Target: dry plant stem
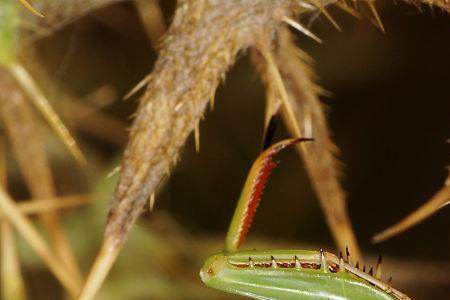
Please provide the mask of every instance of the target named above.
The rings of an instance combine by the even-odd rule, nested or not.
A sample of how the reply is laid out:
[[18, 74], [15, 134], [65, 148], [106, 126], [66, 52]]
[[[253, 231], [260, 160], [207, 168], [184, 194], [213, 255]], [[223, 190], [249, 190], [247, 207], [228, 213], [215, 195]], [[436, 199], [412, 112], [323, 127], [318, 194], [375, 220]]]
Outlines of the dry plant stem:
[[163, 14], [157, 0], [136, 0], [135, 3], [138, 9], [139, 14], [149, 39], [154, 47], [157, 48], [162, 36], [166, 31], [166, 26]]
[[423, 205], [398, 223], [388, 228], [377, 234], [372, 238], [372, 242], [376, 243], [384, 241], [407, 230], [412, 227], [421, 222], [436, 212], [450, 201], [450, 176], [447, 180], [447, 184], [441, 189], [429, 200]]
[[[55, 192], [53, 178], [43, 145], [38, 124], [34, 117], [33, 111], [26, 100], [22, 92], [15, 86], [13, 81], [5, 74], [1, 83], [2, 91], [0, 94], [0, 115], [3, 120], [10, 139], [12, 143], [13, 152], [17, 160], [24, 178], [33, 198], [46, 198], [55, 196]], [[50, 234], [56, 252], [61, 261], [66, 264], [79, 286], [82, 282], [81, 275], [70, 245], [61, 227], [60, 220], [58, 213], [54, 211], [43, 212], [40, 216], [45, 227]]]
[[[50, 198], [31, 199], [17, 203], [17, 206], [22, 214], [26, 215], [39, 214], [63, 209], [72, 208], [78, 207], [89, 203], [91, 199], [88, 194], [81, 194], [79, 195], [74, 195]], [[3, 218], [3, 215], [0, 211], [0, 218]]]
[[[293, 1], [240, 0], [214, 1], [186, 1], [179, 1], [173, 21], [162, 43], [160, 53], [145, 93], [142, 98], [130, 135], [130, 140], [124, 154], [120, 179], [112, 202], [105, 232], [104, 248], [120, 248], [133, 224], [141, 213], [150, 196], [155, 190], [163, 177], [169, 174], [171, 168], [177, 160], [179, 151], [192, 131], [196, 128], [226, 71], [234, 62], [239, 51], [258, 43], [257, 40], [263, 37], [273, 37], [279, 21], [286, 11], [292, 10]], [[85, 288], [91, 290], [89, 279]]]
[[1, 186], [0, 188], [0, 208], [4, 215], [11, 224], [13, 224], [16, 229], [30, 246], [46, 264], [50, 270], [66, 289], [74, 299], [79, 293], [80, 287], [72, 278], [66, 267], [57, 259], [33, 225], [20, 211], [14, 202], [4, 190]]
[[[340, 250], [345, 254], [345, 247], [349, 247], [354, 259], [360, 262], [362, 258], [347, 212], [345, 194], [340, 183], [340, 167], [335, 157], [337, 150], [331, 139], [326, 119], [325, 110], [318, 96], [324, 92], [320, 87], [314, 84], [314, 75], [306, 62], [308, 58], [295, 46], [287, 29], [279, 31], [279, 38], [273, 50], [274, 63], [279, 71], [287, 94], [289, 104], [282, 107], [283, 116], [291, 134], [314, 138], [315, 142], [299, 145], [297, 148], [304, 161], [313, 186], [317, 194], [324, 212], [329, 227]], [[266, 84], [271, 81], [270, 69], [263, 75], [263, 80]], [[267, 61], [269, 69], [271, 62]]]
[[17, 63], [11, 65], [9, 69], [11, 73], [36, 106], [41, 112], [69, 150], [76, 160], [82, 165], [86, 165], [86, 161], [81, 151], [78, 147], [74, 139], [71, 135], [69, 131], [61, 120], [58, 115], [53, 109], [48, 100], [37, 85], [34, 80], [23, 66]]
[[121, 247], [116, 247], [114, 241], [103, 240], [103, 245], [98, 254], [92, 267], [88, 277], [81, 293], [78, 300], [88, 300], [95, 299], [96, 295], [100, 289], [104, 281], [114, 264], [121, 250]]
[[[1, 270], [1, 298], [5, 300], [25, 300], [26, 298], [25, 286], [20, 268], [20, 263], [17, 251], [13, 228], [11, 226], [8, 221], [0, 220], [0, 242], [1, 248], [0, 252], [1, 256], [0, 260]], [[0, 186], [7, 187], [7, 172], [6, 163], [5, 146], [2, 141], [0, 144]]]
[[0, 221], [1, 231], [0, 235], [1, 241], [1, 275], [2, 299], [7, 300], [26, 300], [26, 296], [25, 287], [20, 268], [20, 264], [18, 255], [16, 245], [13, 229], [7, 221]]

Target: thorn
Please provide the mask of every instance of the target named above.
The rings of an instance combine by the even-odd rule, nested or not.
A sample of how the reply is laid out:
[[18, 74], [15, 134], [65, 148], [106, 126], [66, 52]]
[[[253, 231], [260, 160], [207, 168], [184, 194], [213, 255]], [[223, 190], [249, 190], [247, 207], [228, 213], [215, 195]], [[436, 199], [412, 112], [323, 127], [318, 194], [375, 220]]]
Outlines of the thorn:
[[392, 282], [392, 277], [393, 276], [389, 277], [388, 284], [391, 284]]
[[358, 270], [359, 268], [359, 262], [357, 262], [355, 266]]
[[346, 251], [347, 263], [350, 263], [348, 264], [353, 265], [353, 263], [351, 259], [350, 253], [348, 248], [346, 245]]
[[371, 267], [368, 273], [370, 276], [373, 276], [373, 267]]
[[215, 95], [213, 95], [210, 99], [210, 107], [211, 111], [213, 111], [215, 106]]
[[382, 258], [381, 254], [378, 258], [378, 260], [375, 271], [375, 276], [377, 279], [381, 279], [382, 274], [382, 270], [381, 266], [382, 262]]
[[150, 195], [149, 202], [149, 210], [150, 212], [153, 211], [155, 202], [155, 193], [153, 193]]
[[364, 264], [363, 269], [363, 270], [361, 271], [366, 272], [366, 266]]
[[368, 0], [367, 3], [371, 11], [374, 16], [377, 23], [379, 27], [382, 31], [384, 33], [385, 33], [385, 29], [383, 25], [379, 15], [373, 2], [373, 0]]
[[249, 265], [252, 269], [254, 267], [254, 263], [252, 259], [251, 258], [250, 256], [249, 258]]
[[198, 122], [194, 130], [195, 146], [196, 153], [199, 153], [200, 151], [200, 135], [199, 124]]
[[298, 22], [286, 16], [285, 15], [282, 19], [282, 21], [286, 23], [297, 30], [302, 33], [319, 43], [322, 43], [322, 40], [306, 28]]
[[294, 260], [295, 258], [295, 268], [297, 269], [301, 269], [301, 264], [297, 256], [295, 254]]
[[320, 9], [322, 13], [330, 22], [338, 31], [342, 32], [342, 30], [341, 28], [334, 19], [325, 8], [321, 7], [323, 8], [320, 8]]
[[342, 253], [341, 253], [339, 261], [339, 271], [345, 271], [345, 265], [344, 260], [342, 256]]
[[277, 268], [277, 265], [275, 260], [273, 256], [271, 256], [271, 260], [272, 268]]
[[321, 262], [321, 268], [323, 269], [324, 273], [327, 273], [328, 271], [328, 267], [325, 257], [324, 252], [322, 248], [320, 248]]
[[150, 80], [150, 76], [146, 76], [133, 87], [123, 98], [124, 100], [128, 100], [130, 98], [135, 94], [141, 89], [148, 84]]
[[348, 3], [344, 2], [337, 2], [336, 4], [338, 8], [339, 8], [345, 12], [349, 13], [349, 14], [358, 19], [361, 19], [361, 14], [353, 8], [346, 4]]

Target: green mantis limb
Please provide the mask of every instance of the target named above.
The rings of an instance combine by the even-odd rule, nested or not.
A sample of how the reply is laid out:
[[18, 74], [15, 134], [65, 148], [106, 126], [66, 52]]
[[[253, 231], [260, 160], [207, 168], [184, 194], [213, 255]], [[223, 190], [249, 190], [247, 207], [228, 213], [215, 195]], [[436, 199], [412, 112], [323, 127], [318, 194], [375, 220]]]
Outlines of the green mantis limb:
[[309, 139], [288, 139], [271, 146], [258, 157], [251, 168], [240, 197], [226, 237], [225, 248], [226, 252], [215, 254], [207, 259], [200, 272], [200, 277], [206, 286], [226, 292], [249, 297], [254, 299], [277, 300], [323, 299], [386, 300], [406, 300], [411, 298], [380, 280], [381, 269], [378, 264], [374, 276], [372, 268], [368, 273], [353, 266], [349, 262], [349, 253], [346, 262], [342, 256], [338, 257], [330, 253], [322, 251], [296, 250], [237, 251], [245, 239], [254, 216], [270, 172], [276, 165], [273, 157], [284, 148], [297, 143], [306, 141]]

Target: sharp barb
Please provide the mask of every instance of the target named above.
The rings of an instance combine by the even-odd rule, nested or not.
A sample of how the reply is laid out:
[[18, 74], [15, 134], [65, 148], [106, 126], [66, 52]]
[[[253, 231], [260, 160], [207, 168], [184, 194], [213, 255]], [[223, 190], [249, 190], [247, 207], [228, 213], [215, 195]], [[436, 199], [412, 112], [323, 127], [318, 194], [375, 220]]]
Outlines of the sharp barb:
[[322, 43], [322, 40], [310, 31], [305, 27], [298, 22], [290, 18], [285, 16], [282, 20], [286, 23], [300, 32], [314, 40], [319, 43]]
[[271, 256], [271, 262], [272, 268], [277, 268], [278, 267], [275, 260], [273, 256]]
[[376, 21], [376, 22], [381, 30], [385, 33], [385, 29], [382, 22], [380, 17], [373, 2], [373, 0], [368, 0], [367, 3], [372, 13], [373, 14]]
[[391, 284], [392, 282], [392, 277], [393, 276], [389, 277], [388, 282], [388, 284]]
[[249, 265], [252, 269], [254, 267], [254, 263], [252, 259], [251, 258], [250, 256], [249, 258]]
[[347, 263], [350, 263], [348, 264], [353, 265], [352, 257], [351, 257], [348, 247], [346, 247], [346, 257]]
[[355, 266], [358, 270], [359, 268], [359, 262], [357, 262]]
[[377, 279], [381, 279], [382, 273], [382, 256], [380, 255], [378, 259], [377, 264], [375, 270], [375, 276]]
[[328, 265], [325, 258], [323, 249], [321, 247], [320, 251], [321, 261], [321, 267], [324, 273], [327, 273], [328, 271]]
[[366, 266], [364, 264], [362, 271], [365, 272], [366, 272]]
[[301, 269], [301, 264], [297, 256], [294, 257], [295, 261], [295, 268], [297, 269]]
[[373, 267], [371, 267], [368, 273], [370, 276], [373, 276]]

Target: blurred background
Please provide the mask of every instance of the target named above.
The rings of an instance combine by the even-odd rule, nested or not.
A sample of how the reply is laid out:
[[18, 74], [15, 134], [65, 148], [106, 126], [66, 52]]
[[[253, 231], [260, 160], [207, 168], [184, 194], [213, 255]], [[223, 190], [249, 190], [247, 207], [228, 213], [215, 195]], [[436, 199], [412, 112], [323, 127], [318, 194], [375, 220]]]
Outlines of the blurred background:
[[[344, 31], [340, 33], [322, 16], [313, 22], [311, 30], [323, 40], [323, 45], [298, 35], [298, 45], [313, 58], [320, 85], [332, 93], [332, 97], [322, 99], [329, 106], [329, 123], [336, 143], [341, 150], [340, 159], [345, 164], [343, 184], [348, 194], [348, 208], [356, 234], [370, 264], [380, 252], [384, 257], [386, 277], [393, 275], [393, 285], [416, 299], [447, 299], [450, 291], [450, 238], [447, 231], [450, 226], [450, 210], [445, 208], [423, 223], [391, 240], [376, 245], [370, 244], [370, 237], [399, 220], [430, 198], [443, 184], [448, 174], [450, 125], [450, 17], [437, 9], [419, 11], [413, 6], [400, 3], [377, 3], [386, 32], [382, 32], [366, 19], [359, 20], [336, 9], [329, 9]], [[238, 197], [249, 168], [261, 149], [265, 100], [264, 89], [247, 57], [244, 53], [229, 72], [225, 81], [217, 92], [215, 111], [209, 111], [201, 125], [201, 151], [196, 155], [193, 137], [186, 145], [178, 165], [157, 196], [154, 212], [144, 214], [129, 240], [99, 299], [240, 299], [204, 288], [197, 275], [203, 261], [208, 255], [220, 250]], [[157, 55], [149, 40], [134, 3], [130, 1], [120, 1], [84, 15], [48, 36], [33, 40], [34, 52], [23, 59], [36, 68], [34, 74], [45, 73], [52, 82], [42, 83], [55, 108], [74, 133], [88, 159], [89, 168], [80, 169], [48, 129], [47, 146], [59, 194], [88, 193], [92, 195], [91, 205], [65, 212], [65, 227], [86, 274], [98, 248], [115, 179], [106, 175], [118, 165], [127, 140], [127, 131], [138, 103], [139, 93], [125, 102], [122, 97], [151, 71]], [[280, 164], [271, 177], [245, 247], [325, 248], [334, 253], [335, 248], [318, 203], [296, 151], [288, 150], [279, 156]], [[62, 299], [63, 295], [58, 284], [22, 241], [20, 247], [28, 299]], [[9, 160], [9, 190], [16, 200], [29, 198], [15, 163]], [[160, 3], [168, 25], [174, 10], [175, 1], [165, 0]], [[275, 136], [277, 141], [288, 136], [281, 123]], [[97, 115], [80, 113], [87, 107], [95, 108]], [[107, 121], [95, 116], [107, 116]]]

